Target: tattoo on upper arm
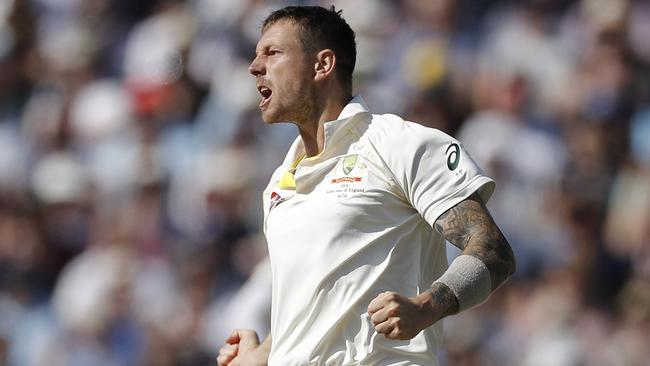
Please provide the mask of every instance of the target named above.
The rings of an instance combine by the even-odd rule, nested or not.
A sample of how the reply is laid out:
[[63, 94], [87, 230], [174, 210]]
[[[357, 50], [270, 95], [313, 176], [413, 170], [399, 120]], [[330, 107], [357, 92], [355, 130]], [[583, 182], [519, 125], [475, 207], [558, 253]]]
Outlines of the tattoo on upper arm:
[[434, 224], [435, 228], [451, 243], [462, 250], [463, 254], [468, 254], [480, 259], [484, 262], [490, 271], [493, 289], [499, 286], [514, 270], [515, 265], [513, 252], [503, 234], [495, 223], [485, 205], [476, 192], [474, 194], [442, 214]]

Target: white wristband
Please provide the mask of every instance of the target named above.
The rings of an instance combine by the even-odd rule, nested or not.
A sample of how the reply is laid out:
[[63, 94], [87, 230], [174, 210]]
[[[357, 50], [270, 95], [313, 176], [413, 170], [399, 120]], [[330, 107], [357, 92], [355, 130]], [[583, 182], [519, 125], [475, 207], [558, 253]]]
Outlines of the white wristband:
[[488, 298], [491, 292], [491, 278], [489, 270], [483, 262], [479, 259], [470, 255], [459, 255], [451, 264], [444, 274], [433, 283], [443, 283], [454, 293], [458, 300], [459, 306], [459, 312], [465, 310], [482, 303]]

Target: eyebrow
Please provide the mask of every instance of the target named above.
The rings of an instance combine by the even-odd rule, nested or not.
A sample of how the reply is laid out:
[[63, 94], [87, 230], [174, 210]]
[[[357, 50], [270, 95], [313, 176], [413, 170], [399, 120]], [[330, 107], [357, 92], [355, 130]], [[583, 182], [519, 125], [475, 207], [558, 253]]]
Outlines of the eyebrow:
[[263, 45], [259, 47], [256, 47], [255, 52], [255, 54], [259, 54], [263, 52], [265, 50], [269, 49], [271, 46], [267, 44], [268, 45]]
[[280, 50], [283, 48], [275, 43], [266, 43], [262, 45], [261, 45], [255, 49], [255, 53], [258, 54], [266, 50], [268, 50], [272, 48], [276, 48]]

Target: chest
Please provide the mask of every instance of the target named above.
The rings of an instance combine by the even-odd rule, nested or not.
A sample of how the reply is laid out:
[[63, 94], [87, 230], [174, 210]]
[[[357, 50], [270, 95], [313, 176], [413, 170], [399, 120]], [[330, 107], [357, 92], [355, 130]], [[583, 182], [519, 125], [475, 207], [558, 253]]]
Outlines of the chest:
[[318, 165], [297, 168], [295, 172], [295, 189], [281, 189], [276, 186], [264, 193], [269, 201], [265, 215], [265, 225], [270, 246], [275, 242], [280, 241], [286, 246], [288, 242], [300, 242], [302, 246], [307, 241], [314, 241], [316, 237], [330, 242], [339, 238], [378, 232], [394, 226], [416, 213], [412, 206], [405, 200], [400, 189], [377, 162], [361, 154], [349, 154], [330, 159]]

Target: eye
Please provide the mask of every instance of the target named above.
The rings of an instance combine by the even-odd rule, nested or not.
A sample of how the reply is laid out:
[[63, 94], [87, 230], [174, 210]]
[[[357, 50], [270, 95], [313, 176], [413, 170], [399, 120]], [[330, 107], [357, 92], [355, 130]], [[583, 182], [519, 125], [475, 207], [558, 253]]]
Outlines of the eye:
[[280, 51], [276, 49], [268, 49], [270, 50], [266, 53], [270, 56], [272, 56], [280, 53]]

